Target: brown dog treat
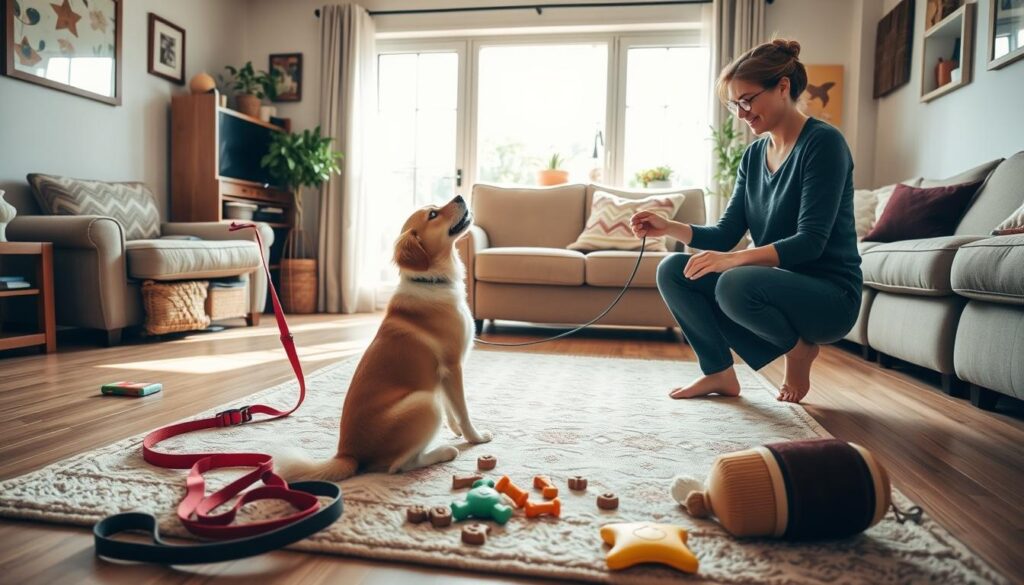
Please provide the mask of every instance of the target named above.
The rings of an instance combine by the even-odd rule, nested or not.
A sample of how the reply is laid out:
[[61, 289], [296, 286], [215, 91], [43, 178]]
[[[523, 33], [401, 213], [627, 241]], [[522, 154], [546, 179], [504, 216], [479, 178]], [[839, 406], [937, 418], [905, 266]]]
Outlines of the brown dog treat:
[[452, 523], [452, 513], [450, 508], [445, 506], [437, 506], [430, 509], [429, 514], [430, 522], [435, 528], [446, 527]]
[[597, 505], [600, 509], [609, 510], [617, 509], [619, 505], [619, 498], [613, 493], [603, 493], [597, 497]]
[[483, 455], [478, 458], [478, 470], [491, 470], [496, 467], [497, 459], [492, 455]]
[[586, 477], [580, 476], [575, 476], [568, 479], [568, 486], [570, 490], [579, 491], [583, 491], [587, 489], [588, 481]]
[[407, 521], [416, 524], [426, 521], [428, 518], [428, 510], [425, 506], [419, 505], [408, 507], [407, 512]]
[[484, 544], [491, 528], [485, 524], [470, 524], [463, 526], [461, 534], [463, 544], [480, 545]]
[[472, 475], [458, 476], [453, 475], [452, 485], [452, 489], [458, 489], [470, 487], [477, 481], [483, 478], [483, 476], [479, 474], [470, 474]]

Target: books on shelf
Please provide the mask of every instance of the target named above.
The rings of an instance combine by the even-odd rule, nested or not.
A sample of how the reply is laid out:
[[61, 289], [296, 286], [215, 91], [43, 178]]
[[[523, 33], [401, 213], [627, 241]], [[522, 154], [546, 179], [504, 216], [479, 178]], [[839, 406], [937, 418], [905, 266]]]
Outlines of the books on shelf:
[[22, 280], [20, 281], [0, 281], [0, 290], [13, 290], [30, 288], [32, 286], [26, 281]]
[[26, 278], [22, 276], [0, 276], [0, 283], [7, 282], [25, 282]]

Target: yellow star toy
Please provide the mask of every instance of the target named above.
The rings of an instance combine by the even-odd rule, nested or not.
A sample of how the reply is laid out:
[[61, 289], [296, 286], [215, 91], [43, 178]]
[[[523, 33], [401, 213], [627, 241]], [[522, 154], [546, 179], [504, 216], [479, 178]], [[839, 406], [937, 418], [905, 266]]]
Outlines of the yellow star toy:
[[612, 546], [606, 557], [607, 566], [613, 570], [623, 569], [636, 564], [649, 562], [664, 564], [686, 573], [696, 573], [699, 565], [697, 558], [687, 547], [688, 532], [684, 529], [676, 525], [642, 522], [604, 525], [600, 530], [601, 537], [605, 543]]

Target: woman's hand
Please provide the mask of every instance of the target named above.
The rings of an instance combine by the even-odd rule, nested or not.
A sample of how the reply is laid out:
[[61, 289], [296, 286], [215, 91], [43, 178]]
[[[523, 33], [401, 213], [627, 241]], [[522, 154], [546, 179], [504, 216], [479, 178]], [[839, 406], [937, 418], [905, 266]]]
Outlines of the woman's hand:
[[735, 253], [710, 251], [703, 251], [692, 256], [688, 262], [684, 269], [684, 276], [689, 279], [695, 280], [712, 273], [721, 273], [727, 270], [741, 265], [738, 258]]
[[667, 234], [669, 230], [670, 224], [668, 220], [649, 211], [641, 211], [636, 213], [631, 217], [630, 222], [631, 229], [637, 238], [648, 237], [659, 237]]

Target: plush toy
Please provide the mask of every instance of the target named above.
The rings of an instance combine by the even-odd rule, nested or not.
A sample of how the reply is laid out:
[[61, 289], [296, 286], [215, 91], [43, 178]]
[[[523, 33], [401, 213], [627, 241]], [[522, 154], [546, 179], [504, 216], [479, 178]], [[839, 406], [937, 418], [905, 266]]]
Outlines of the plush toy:
[[834, 439], [816, 439], [771, 444], [720, 456], [715, 461], [705, 485], [698, 480], [680, 476], [673, 481], [672, 496], [694, 517], [703, 518], [713, 514], [727, 531], [738, 537], [758, 537], [771, 536], [794, 540], [842, 538], [857, 534], [876, 524], [892, 505], [901, 523], [906, 516], [920, 520], [921, 510], [915, 507], [905, 515], [892, 504], [889, 478], [884, 469], [869, 451], [858, 445]]
[[460, 502], [452, 502], [451, 509], [455, 521], [462, 521], [468, 518], [485, 519], [492, 519], [503, 526], [512, 517], [513, 509], [502, 503], [502, 496], [494, 489], [495, 483], [492, 479], [481, 479], [474, 482], [473, 487], [468, 493], [464, 501]]

